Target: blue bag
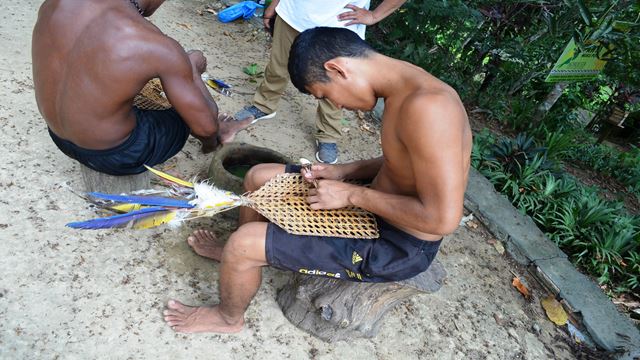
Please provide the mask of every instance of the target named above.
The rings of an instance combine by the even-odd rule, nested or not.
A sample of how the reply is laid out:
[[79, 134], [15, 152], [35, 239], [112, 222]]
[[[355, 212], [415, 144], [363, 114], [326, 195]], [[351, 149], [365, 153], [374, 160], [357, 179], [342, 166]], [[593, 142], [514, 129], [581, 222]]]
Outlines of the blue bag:
[[219, 12], [218, 17], [219, 21], [225, 23], [230, 22], [237, 19], [241, 17], [248, 19], [252, 17], [257, 7], [258, 8], [263, 8], [264, 6], [260, 5], [253, 1], [243, 1], [238, 3]]

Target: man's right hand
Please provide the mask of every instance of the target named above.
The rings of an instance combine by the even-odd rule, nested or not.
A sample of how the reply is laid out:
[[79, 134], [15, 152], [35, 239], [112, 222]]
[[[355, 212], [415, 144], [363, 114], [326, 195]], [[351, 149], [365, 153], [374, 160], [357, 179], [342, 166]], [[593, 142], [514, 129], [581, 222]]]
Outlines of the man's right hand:
[[340, 165], [322, 164], [315, 164], [311, 166], [311, 171], [309, 172], [304, 169], [301, 170], [302, 175], [307, 182], [312, 183], [316, 180], [322, 179], [333, 180], [342, 180], [345, 176]]
[[197, 50], [189, 50], [187, 53], [191, 62], [194, 66], [198, 74], [202, 74], [206, 72], [207, 66], [207, 62], [206, 58], [202, 52], [203, 51]]
[[274, 30], [272, 29], [271, 28], [271, 24], [270, 20], [274, 18], [276, 16], [276, 12], [275, 9], [279, 1], [272, 1], [270, 5], [264, 10], [263, 17], [263, 23], [264, 27], [267, 32], [271, 32]]

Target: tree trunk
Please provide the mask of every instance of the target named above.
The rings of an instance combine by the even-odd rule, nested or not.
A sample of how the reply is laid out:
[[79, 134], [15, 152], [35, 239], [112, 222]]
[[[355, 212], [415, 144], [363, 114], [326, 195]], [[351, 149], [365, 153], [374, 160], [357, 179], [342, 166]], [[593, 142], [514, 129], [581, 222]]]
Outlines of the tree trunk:
[[128, 193], [138, 190], [147, 189], [150, 187], [150, 178], [148, 170], [138, 175], [116, 176], [109, 175], [95, 171], [81, 164], [81, 171], [86, 193], [87, 192], [99, 192], [115, 194]]
[[541, 122], [548, 112], [553, 106], [561, 96], [564, 90], [569, 84], [566, 82], [557, 82], [552, 90], [547, 96], [547, 97], [538, 107], [532, 122], [536, 123]]
[[368, 338], [375, 336], [378, 330], [381, 319], [386, 312], [402, 301], [416, 294], [436, 292], [442, 285], [446, 276], [446, 271], [440, 262], [435, 260], [427, 270], [413, 278], [399, 282], [379, 283], [363, 283], [309, 276], [296, 273], [287, 285], [278, 292], [277, 301], [289, 321], [301, 329], [329, 342], [363, 337]]

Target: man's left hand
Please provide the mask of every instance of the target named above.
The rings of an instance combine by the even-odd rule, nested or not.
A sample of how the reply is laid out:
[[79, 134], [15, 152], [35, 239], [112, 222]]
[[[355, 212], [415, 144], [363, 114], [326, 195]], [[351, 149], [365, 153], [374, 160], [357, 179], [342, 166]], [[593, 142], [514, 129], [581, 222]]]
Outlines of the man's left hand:
[[358, 7], [351, 4], [349, 4], [344, 7], [353, 10], [351, 11], [345, 12], [338, 15], [338, 21], [349, 21], [344, 26], [348, 26], [356, 24], [372, 25], [378, 22], [377, 21], [372, 12], [366, 9]]
[[311, 188], [309, 191], [309, 196], [307, 200], [313, 210], [326, 209], [340, 209], [352, 205], [349, 201], [350, 196], [354, 190], [357, 190], [358, 186], [334, 180], [318, 180], [318, 188]]

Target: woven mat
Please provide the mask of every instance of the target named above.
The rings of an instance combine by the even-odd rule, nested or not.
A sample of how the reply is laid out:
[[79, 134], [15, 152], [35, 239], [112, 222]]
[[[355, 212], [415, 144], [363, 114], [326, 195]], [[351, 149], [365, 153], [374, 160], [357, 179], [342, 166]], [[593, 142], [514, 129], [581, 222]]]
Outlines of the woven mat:
[[134, 99], [134, 106], [144, 110], [164, 110], [168, 109], [172, 107], [168, 100], [163, 96], [163, 89], [159, 79], [156, 78], [149, 81], [143, 88], [140, 92]]
[[306, 200], [310, 186], [299, 174], [280, 174], [268, 182], [255, 192], [250, 193], [247, 197], [250, 201], [253, 208], [268, 219], [292, 234], [301, 235], [329, 236], [347, 238], [358, 238], [367, 239], [379, 237], [375, 216], [370, 212], [354, 207], [332, 210], [312, 210]]

